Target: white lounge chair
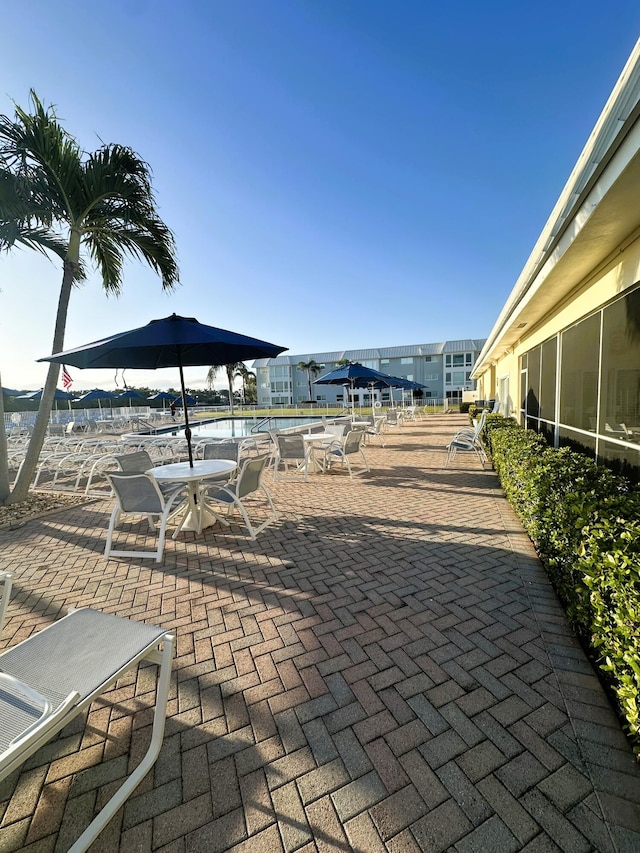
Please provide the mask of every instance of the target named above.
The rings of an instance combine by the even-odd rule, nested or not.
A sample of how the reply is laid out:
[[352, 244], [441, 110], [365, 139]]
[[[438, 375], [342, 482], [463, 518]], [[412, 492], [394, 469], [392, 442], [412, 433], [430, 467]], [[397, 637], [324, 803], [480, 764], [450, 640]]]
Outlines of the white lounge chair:
[[161, 628], [128, 620], [89, 609], [75, 611], [0, 655], [0, 780], [4, 779], [79, 714], [126, 672], [144, 660], [160, 665], [151, 742], [143, 759], [71, 847], [69, 853], [80, 853], [87, 849], [149, 771], [157, 759], [162, 744], [173, 653], [174, 635]]

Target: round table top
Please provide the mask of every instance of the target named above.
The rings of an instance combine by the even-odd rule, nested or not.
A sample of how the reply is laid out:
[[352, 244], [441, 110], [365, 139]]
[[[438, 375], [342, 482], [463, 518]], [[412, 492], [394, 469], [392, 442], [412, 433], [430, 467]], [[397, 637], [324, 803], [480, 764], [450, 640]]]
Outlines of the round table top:
[[337, 437], [334, 433], [326, 432], [318, 432], [316, 433], [309, 433], [303, 434], [303, 439], [306, 441], [324, 440], [333, 439], [337, 439]]
[[188, 462], [171, 463], [154, 467], [145, 472], [150, 474], [156, 479], [169, 481], [173, 480], [182, 482], [207, 478], [218, 475], [228, 474], [237, 467], [237, 463], [232, 460], [218, 459], [210, 460], [195, 460], [192, 468]]

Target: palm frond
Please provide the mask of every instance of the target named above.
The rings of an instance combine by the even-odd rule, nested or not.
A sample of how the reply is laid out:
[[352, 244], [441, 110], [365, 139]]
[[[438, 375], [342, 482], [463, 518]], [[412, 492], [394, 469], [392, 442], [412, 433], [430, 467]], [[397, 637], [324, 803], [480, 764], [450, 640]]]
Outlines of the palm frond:
[[49, 199], [59, 209], [70, 210], [69, 199], [78, 192], [81, 182], [81, 150], [76, 142], [59, 123], [53, 105], [46, 109], [32, 89], [31, 98], [33, 113], [27, 113], [15, 104], [15, 121], [4, 115], [0, 116], [0, 155], [16, 174], [32, 178], [38, 176], [46, 186]]
[[[94, 242], [103, 246], [107, 240], [112, 244], [111, 252], [118, 252], [139, 260], [143, 260], [157, 273], [161, 276], [163, 289], [170, 290], [178, 284], [178, 269], [176, 260], [173, 233], [158, 219], [150, 221], [141, 221], [137, 226], [130, 223], [123, 224], [113, 221], [102, 221], [85, 224], [85, 240], [94, 261], [98, 261], [98, 255], [104, 252], [104, 247], [94, 252]], [[109, 290], [119, 289], [120, 282], [112, 277], [113, 264], [110, 269], [102, 270], [105, 288]]]
[[91, 233], [86, 240], [91, 257], [102, 276], [103, 287], [108, 294], [119, 295], [121, 291], [122, 281], [123, 257], [121, 250], [110, 232]]

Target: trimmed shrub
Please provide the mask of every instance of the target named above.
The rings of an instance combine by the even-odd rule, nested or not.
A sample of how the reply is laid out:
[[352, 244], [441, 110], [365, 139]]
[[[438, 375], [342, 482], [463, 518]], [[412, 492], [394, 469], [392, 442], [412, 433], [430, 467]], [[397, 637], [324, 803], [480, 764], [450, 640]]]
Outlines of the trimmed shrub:
[[624, 479], [569, 448], [551, 449], [541, 436], [497, 415], [490, 415], [485, 423], [484, 439], [506, 495], [530, 537], [576, 632], [603, 675], [603, 681], [615, 698], [635, 751], [640, 754], [639, 706], [640, 702], [640, 492]]

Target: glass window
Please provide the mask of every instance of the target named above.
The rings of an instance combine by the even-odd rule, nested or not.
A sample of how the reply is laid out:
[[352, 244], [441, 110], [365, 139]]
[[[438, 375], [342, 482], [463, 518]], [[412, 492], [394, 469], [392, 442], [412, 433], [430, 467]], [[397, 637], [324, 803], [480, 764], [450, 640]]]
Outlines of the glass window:
[[520, 408], [523, 413], [526, 407], [526, 398], [528, 383], [527, 369], [522, 369], [520, 375]]
[[425, 380], [428, 381], [434, 381], [439, 380], [439, 373], [427, 373], [425, 376]]
[[472, 365], [472, 353], [466, 353], [465, 356], [465, 365], [470, 366]]
[[454, 367], [457, 366], [463, 366], [464, 364], [464, 356], [463, 352], [458, 354], [454, 354], [453, 357], [452, 363]]
[[624, 431], [629, 428], [640, 427], [640, 289], [637, 290], [609, 306], [603, 311], [600, 413], [599, 432], [614, 431]]
[[593, 458], [595, 454], [595, 449], [596, 437], [564, 428], [560, 428], [559, 433], [559, 442], [560, 446], [567, 446], [579, 452], [585, 453]]
[[538, 347], [528, 352], [528, 385], [526, 395], [526, 404], [527, 428], [537, 429], [537, 424], [530, 423], [530, 419], [538, 419], [540, 411], [540, 375], [541, 349]]
[[432, 358], [431, 356], [426, 356], [425, 359], [426, 362], [431, 362]]
[[590, 418], [594, 418], [596, 414], [598, 383], [598, 370], [600, 339], [600, 313], [587, 318], [562, 334], [561, 383], [561, 396], [560, 423], [588, 430], [591, 424]]
[[388, 358], [386, 359], [381, 359], [381, 364], [383, 365], [387, 365], [389, 364], [389, 360]]
[[465, 381], [465, 375], [464, 371], [453, 371], [453, 384], [463, 384]]
[[555, 421], [556, 380], [557, 356], [557, 339], [555, 337], [542, 345], [541, 358], [542, 356], [540, 386], [540, 416], [546, 420], [551, 421]]
[[606, 465], [614, 470], [614, 472], [624, 476], [636, 483], [640, 480], [640, 447], [632, 449], [618, 444], [611, 443], [601, 440], [598, 446], [598, 451], [597, 462]]
[[451, 384], [451, 379], [452, 375], [451, 372], [446, 372], [445, 375], [445, 381], [447, 384]]
[[402, 357], [399, 362], [403, 365], [413, 365], [414, 358], [413, 360], [412, 356], [411, 358], [406, 357]]
[[450, 354], [447, 354], [445, 357], [445, 365], [448, 367], [450, 367], [452, 363], [452, 358]]

